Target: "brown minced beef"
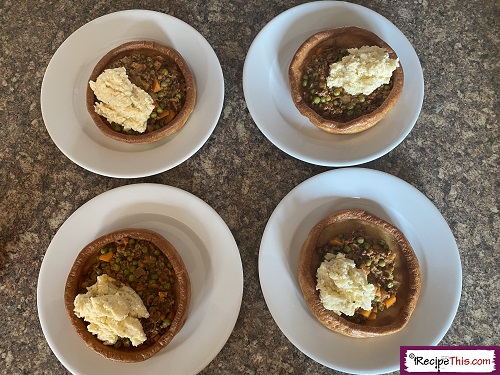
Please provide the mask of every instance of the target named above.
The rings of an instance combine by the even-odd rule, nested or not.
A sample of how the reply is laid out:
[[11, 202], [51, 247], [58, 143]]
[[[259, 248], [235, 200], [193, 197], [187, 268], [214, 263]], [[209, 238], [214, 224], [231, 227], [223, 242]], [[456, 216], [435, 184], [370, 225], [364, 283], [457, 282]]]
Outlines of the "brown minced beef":
[[375, 314], [370, 317], [362, 315], [358, 308], [353, 318], [342, 314], [344, 318], [358, 323], [367, 320], [375, 319], [377, 311], [383, 311], [386, 307], [386, 301], [392, 296], [396, 296], [400, 284], [394, 280], [394, 261], [396, 256], [395, 252], [391, 251], [385, 241], [366, 236], [362, 229], [347, 233], [339, 233], [325, 244], [317, 249], [320, 254], [332, 253], [334, 254], [343, 253], [346, 258], [351, 259], [355, 262], [357, 268], [362, 269], [367, 273], [367, 281], [375, 286], [377, 291], [375, 298], [372, 302], [372, 311]]
[[[79, 293], [87, 293], [86, 288], [96, 283], [98, 276], [105, 274], [131, 287], [139, 295], [150, 314], [149, 318], [140, 318], [147, 339], [142, 345], [148, 346], [154, 344], [168, 329], [175, 315], [174, 306], [175, 302], [174, 285], [177, 281], [172, 265], [164, 254], [152, 242], [125, 237], [115, 242], [105, 245], [96, 256], [93, 265], [86, 274]], [[130, 340], [126, 338], [120, 338], [114, 346], [118, 348], [132, 348]]]
[[[106, 69], [111, 69], [120, 67], [124, 67], [131, 82], [145, 91], [152, 97], [155, 107], [148, 120], [146, 132], [142, 133], [149, 133], [164, 127], [177, 115], [185, 104], [186, 92], [186, 84], [185, 79], [178, 65], [171, 59], [165, 56], [160, 55], [148, 56], [138, 53], [131, 53], [110, 64]], [[132, 130], [124, 131], [120, 125], [112, 123], [110, 128], [116, 131], [127, 134], [142, 134]]]
[[351, 95], [345, 92], [343, 88], [339, 87], [327, 88], [326, 80], [329, 75], [330, 65], [341, 60], [341, 59], [349, 54], [346, 49], [323, 48], [319, 47], [304, 68], [301, 85], [302, 85], [302, 97], [308, 105], [311, 108], [322, 117], [329, 120], [344, 122], [352, 120], [362, 115], [370, 113], [380, 106], [388, 96], [392, 88], [392, 77], [389, 84], [381, 86], [369, 95]]

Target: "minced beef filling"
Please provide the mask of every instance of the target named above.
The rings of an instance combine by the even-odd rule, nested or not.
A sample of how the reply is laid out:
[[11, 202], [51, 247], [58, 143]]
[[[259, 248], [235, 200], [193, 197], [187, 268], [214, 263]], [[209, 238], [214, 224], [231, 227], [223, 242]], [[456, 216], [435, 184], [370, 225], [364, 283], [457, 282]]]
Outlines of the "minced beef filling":
[[178, 65], [171, 59], [163, 55], [148, 56], [138, 53], [131, 53], [110, 64], [106, 69], [111, 69], [120, 67], [124, 67], [131, 82], [145, 91], [152, 97], [155, 107], [147, 122], [147, 128], [145, 132], [141, 133], [131, 130], [124, 131], [120, 125], [116, 124], [111, 124], [111, 129], [127, 134], [140, 134], [149, 133], [167, 126], [180, 111], [184, 105], [186, 96], [186, 84], [185, 79]]
[[[152, 242], [125, 237], [115, 242], [105, 245], [96, 256], [93, 264], [84, 277], [80, 293], [86, 293], [86, 288], [96, 283], [98, 275], [105, 274], [128, 285], [139, 295], [150, 314], [149, 318], [140, 318], [147, 340], [139, 346], [154, 344], [168, 329], [175, 315], [174, 305], [175, 301], [174, 286], [177, 281], [172, 265], [164, 254]], [[129, 338], [121, 338], [116, 342], [115, 347], [128, 348], [132, 346]]]
[[328, 88], [326, 82], [330, 69], [331, 64], [341, 60], [341, 59], [349, 54], [346, 49], [326, 48], [319, 47], [304, 68], [301, 85], [302, 85], [302, 97], [307, 104], [311, 108], [322, 117], [328, 120], [332, 120], [342, 122], [346, 122], [354, 119], [362, 115], [370, 113], [380, 106], [388, 96], [392, 88], [392, 77], [389, 84], [383, 85], [368, 95], [361, 94], [357, 95], [351, 95], [345, 92], [344, 88], [338, 87]]
[[353, 317], [342, 315], [345, 318], [357, 322], [362, 322], [366, 320], [374, 320], [378, 312], [390, 307], [394, 304], [399, 284], [394, 278], [394, 262], [397, 255], [391, 250], [384, 240], [367, 237], [362, 228], [349, 233], [339, 233], [325, 244], [317, 249], [320, 254], [333, 253], [331, 254], [343, 253], [347, 259], [352, 259], [355, 263], [357, 268], [362, 269], [367, 273], [367, 281], [376, 287], [376, 295], [372, 303], [372, 311], [363, 311], [359, 308]]

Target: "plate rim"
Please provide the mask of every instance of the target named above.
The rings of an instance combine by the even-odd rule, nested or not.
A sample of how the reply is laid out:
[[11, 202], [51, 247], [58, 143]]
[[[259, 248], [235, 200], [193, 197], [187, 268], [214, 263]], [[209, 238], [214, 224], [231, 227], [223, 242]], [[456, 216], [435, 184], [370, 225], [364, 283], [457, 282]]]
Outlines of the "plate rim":
[[[228, 314], [224, 315], [223, 329], [219, 340], [211, 341], [205, 357], [200, 359], [197, 364], [193, 364], [193, 374], [199, 372], [210, 363], [226, 344], [233, 331], [241, 310], [244, 282], [243, 268], [241, 258], [237, 244], [231, 231], [220, 215], [207, 203], [195, 195], [182, 189], [168, 185], [153, 183], [137, 183], [114, 188], [97, 195], [76, 209], [60, 226], [54, 235], [47, 249], [41, 264], [37, 281], [37, 292], [36, 297], [38, 318], [45, 338], [51, 350], [62, 365], [70, 371], [78, 369], [78, 364], [72, 364], [66, 358], [61, 350], [61, 343], [57, 344], [57, 333], [50, 332], [50, 325], [48, 317], [49, 311], [44, 310], [47, 299], [54, 300], [44, 288], [52, 283], [47, 276], [47, 272], [58, 264], [51, 264], [47, 262], [54, 262], [53, 258], [57, 256], [59, 237], [64, 236], [67, 231], [83, 220], [83, 216], [95, 211], [101, 203], [113, 198], [124, 196], [129, 196], [134, 193], [147, 191], [162, 192], [161, 199], [153, 199], [146, 197], [129, 202], [131, 204], [159, 202], [164, 205], [171, 205], [170, 210], [165, 215], [175, 219], [173, 212], [176, 207], [173, 203], [174, 196], [184, 198], [184, 205], [193, 205], [192, 209], [200, 209], [211, 216], [211, 220], [203, 220], [205, 227], [199, 230], [217, 229], [219, 238], [224, 239], [225, 252], [221, 252], [220, 247], [213, 244], [214, 248], [207, 247], [208, 256], [214, 260], [214, 254], [220, 253], [216, 257], [231, 255], [232, 269], [228, 275], [238, 275], [237, 279], [232, 280], [230, 291], [233, 299], [224, 301]], [[63, 294], [57, 298], [60, 306], [56, 308], [65, 310]], [[95, 233], [86, 235], [88, 243], [101, 234]], [[145, 361], [130, 365], [134, 367], [147, 366], [149, 362]], [[76, 257], [79, 250], [69, 251], [67, 257]], [[187, 226], [200, 237], [200, 241], [203, 241], [203, 237], [187, 224], [178, 219], [182, 223]], [[205, 240], [209, 239], [213, 242], [215, 237], [205, 234]], [[116, 221], [120, 219], [119, 214], [115, 214], [112, 218]], [[106, 361], [122, 366], [120, 362]], [[211, 304], [206, 309], [213, 309], [215, 305]], [[142, 213], [136, 209], [137, 214]], [[215, 270], [212, 264], [211, 269]]]

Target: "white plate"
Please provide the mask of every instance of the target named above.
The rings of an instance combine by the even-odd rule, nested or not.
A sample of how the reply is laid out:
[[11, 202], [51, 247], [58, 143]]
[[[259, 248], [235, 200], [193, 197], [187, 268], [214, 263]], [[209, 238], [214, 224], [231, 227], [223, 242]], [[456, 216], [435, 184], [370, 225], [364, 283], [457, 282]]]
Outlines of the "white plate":
[[[113, 189], [94, 198], [75, 211], [60, 228], [54, 237], [45, 255], [39, 275], [37, 291], [38, 313], [42, 329], [51, 349], [63, 365], [71, 372], [77, 374], [93, 374], [102, 373], [128, 375], [163, 373], [182, 374], [195, 374], [202, 370], [219, 352], [232, 332], [240, 309], [243, 289], [243, 277], [241, 261], [236, 243], [229, 229], [217, 213], [203, 201], [188, 192], [172, 187], [154, 184], [136, 184]], [[192, 291], [190, 310], [186, 323], [169, 345], [147, 361], [136, 363], [121, 363], [108, 360], [89, 349], [79, 337], [73, 328], [66, 313], [63, 296], [67, 276], [78, 253], [85, 245], [101, 235], [125, 227], [147, 228], [162, 234], [174, 245], [183, 259], [190, 276]]]
[[[444, 219], [436, 208], [424, 195], [407, 183], [393, 176], [373, 170], [358, 168], [348, 168], [326, 172], [306, 180], [291, 191], [280, 203], [271, 216], [263, 234], [259, 257], [259, 273], [262, 290], [269, 309], [277, 324], [289, 340], [306, 355], [325, 366], [349, 373], [384, 373], [399, 370], [400, 345], [437, 345], [449, 328], [457, 311], [461, 290], [461, 265], [457, 246], [453, 235]], [[410, 242], [419, 260], [422, 280], [420, 297], [410, 321], [402, 331], [382, 338], [354, 339], [328, 330], [312, 314], [305, 303], [298, 283], [297, 268], [300, 249], [310, 230], [318, 221], [329, 214], [339, 210], [353, 208], [364, 209], [400, 228]]]
[[[326, 166], [349, 166], [371, 161], [387, 153], [399, 144], [413, 128], [421, 109], [424, 93], [423, 73], [417, 54], [405, 36], [389, 21], [378, 13], [359, 5], [338, 1], [320, 1], [308, 3], [289, 9], [275, 18], [262, 29], [253, 42], [249, 50], [244, 64], [243, 81], [244, 94], [250, 114], [262, 133], [276, 146], [293, 157], [314, 164]], [[370, 30], [387, 42], [397, 52], [405, 74], [405, 80], [402, 94], [397, 104], [383, 120], [374, 127], [366, 131], [352, 135], [334, 135], [325, 132], [316, 127], [297, 111], [291, 98], [288, 76], [288, 68], [294, 54], [301, 44], [311, 35], [325, 29], [353, 25]]]
[[[82, 167], [104, 176], [127, 178], [142, 177], [162, 172], [172, 168], [185, 161], [202, 147], [215, 128], [221, 113], [224, 95], [224, 82], [221, 66], [215, 53], [204, 37], [189, 25], [174, 17], [158, 12], [143, 10], [127, 10], [106, 15], [96, 19], [79, 28], [62, 43], [53, 56], [46, 70], [42, 84], [41, 95], [41, 110], [46, 127], [53, 141], [68, 158]], [[197, 100], [195, 108], [184, 127], [176, 134], [158, 142], [144, 145], [128, 144], [114, 140], [102, 134], [94, 124], [86, 109], [86, 88], [89, 76], [95, 65], [103, 55], [113, 48], [125, 42], [134, 40], [150, 40], [165, 44], [174, 48], [185, 58], [193, 73], [197, 90]]]

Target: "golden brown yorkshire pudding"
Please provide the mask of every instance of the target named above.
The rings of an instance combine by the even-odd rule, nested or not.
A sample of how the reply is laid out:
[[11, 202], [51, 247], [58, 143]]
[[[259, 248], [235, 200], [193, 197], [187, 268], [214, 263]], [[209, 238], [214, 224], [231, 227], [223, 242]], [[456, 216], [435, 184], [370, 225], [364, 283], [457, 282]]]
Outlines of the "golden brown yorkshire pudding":
[[[173, 246], [159, 234], [150, 230], [130, 228], [116, 231], [97, 238], [82, 249], [78, 255], [68, 276], [64, 295], [65, 307], [71, 322], [81, 339], [93, 350], [106, 358], [122, 362], [137, 362], [146, 360], [168, 345], [184, 324], [187, 318], [191, 294], [190, 279], [182, 259]], [[135, 291], [149, 313], [149, 317], [139, 319], [146, 337], [145, 341], [134, 346], [129, 338], [122, 336], [115, 338], [116, 342], [105, 344], [88, 330], [89, 323], [75, 315], [75, 297], [87, 293], [87, 288], [95, 284], [96, 280], [105, 275], [111, 277], [121, 285], [126, 284]], [[105, 324], [105, 329], [110, 328]]]
[[[92, 71], [88, 81], [94, 82], [105, 70], [124, 67], [130, 81], [149, 95], [153, 101], [154, 108], [144, 116], [148, 116], [146, 131], [138, 130], [108, 121], [106, 117], [99, 115], [96, 111], [95, 103], [100, 103], [89, 83], [87, 87], [86, 100], [87, 109], [97, 127], [106, 135], [116, 140], [129, 143], [149, 143], [157, 141], [175, 133], [181, 129], [194, 109], [196, 100], [196, 90], [194, 77], [188, 65], [182, 56], [173, 48], [150, 41], [134, 41], [125, 43], [113, 49], [103, 56]], [[128, 113], [123, 115], [120, 111], [120, 118], [132, 118], [135, 116]]]
[[[347, 336], [360, 338], [387, 335], [401, 330], [408, 322], [418, 300], [420, 289], [420, 274], [418, 260], [409, 242], [398, 228], [363, 210], [346, 210], [331, 215], [323, 219], [312, 228], [300, 252], [298, 267], [298, 278], [305, 301], [310, 310], [322, 324], [331, 330]], [[338, 314], [324, 306], [317, 285], [318, 268], [327, 257], [348, 259], [355, 262], [355, 271], [362, 275], [366, 274], [366, 280], [377, 293], [367, 299], [371, 310], [359, 308], [350, 316], [343, 313]], [[329, 290], [337, 298], [344, 298], [344, 294], [337, 294]], [[347, 300], [349, 306], [353, 301]], [[339, 270], [332, 270], [333, 274]]]
[[389, 84], [383, 84], [370, 94], [350, 94], [342, 87], [330, 87], [326, 85], [330, 70], [330, 65], [340, 61], [348, 54], [347, 50], [367, 46], [377, 46], [385, 49], [391, 59], [396, 59], [397, 55], [389, 45], [372, 32], [361, 28], [352, 26], [332, 29], [314, 34], [303, 43], [296, 52], [289, 67], [289, 79], [293, 101], [300, 113], [306, 117], [317, 127], [327, 132], [337, 134], [350, 134], [360, 132], [373, 126], [378, 122], [393, 108], [400, 96], [403, 88], [404, 78], [402, 66], [397, 67], [393, 72]]

